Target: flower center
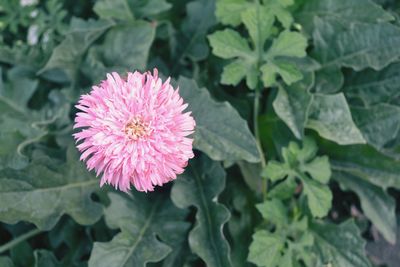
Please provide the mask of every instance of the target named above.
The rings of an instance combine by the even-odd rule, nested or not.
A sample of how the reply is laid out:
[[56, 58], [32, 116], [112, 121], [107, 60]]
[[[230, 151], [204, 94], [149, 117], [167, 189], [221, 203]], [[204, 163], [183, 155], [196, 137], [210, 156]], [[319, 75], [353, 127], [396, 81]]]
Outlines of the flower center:
[[136, 117], [132, 119], [125, 125], [124, 131], [125, 133], [130, 139], [135, 140], [149, 135], [150, 133], [150, 129], [149, 124], [145, 122], [139, 117]]

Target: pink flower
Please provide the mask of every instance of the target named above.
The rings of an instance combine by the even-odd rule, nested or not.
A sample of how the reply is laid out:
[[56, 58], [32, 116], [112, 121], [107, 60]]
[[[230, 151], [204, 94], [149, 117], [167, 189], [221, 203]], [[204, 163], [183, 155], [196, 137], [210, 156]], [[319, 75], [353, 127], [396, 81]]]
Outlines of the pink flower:
[[121, 78], [117, 73], [107, 74], [107, 79], [101, 82], [100, 86], [93, 86], [92, 91], [88, 94], [81, 96], [79, 103], [76, 107], [82, 111], [77, 113], [74, 128], [85, 128], [74, 135], [77, 142], [82, 141], [76, 146], [82, 152], [81, 160], [86, 160], [86, 165], [89, 170], [95, 169], [98, 176], [102, 172], [101, 186], [106, 183], [113, 185], [123, 191], [129, 191], [132, 183], [140, 191], [154, 191], [154, 185], [161, 185], [174, 179], [184, 171], [189, 159], [193, 157], [192, 145], [193, 139], [187, 137], [194, 132], [195, 122], [190, 112], [182, 112], [187, 108], [179, 94], [170, 84], [169, 77], [163, 84], [158, 75], [158, 70], [154, 69], [153, 75], [149, 72], [143, 74], [138, 72], [128, 73], [126, 79]]

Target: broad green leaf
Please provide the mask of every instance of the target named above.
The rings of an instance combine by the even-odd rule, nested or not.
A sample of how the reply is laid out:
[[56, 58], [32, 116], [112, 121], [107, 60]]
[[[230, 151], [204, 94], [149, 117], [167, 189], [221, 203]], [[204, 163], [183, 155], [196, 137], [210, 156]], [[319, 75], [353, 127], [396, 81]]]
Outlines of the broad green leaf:
[[61, 266], [61, 264], [57, 259], [52, 252], [45, 250], [39, 249], [41, 250], [35, 250], [34, 253], [35, 263], [34, 267], [45, 267], [43, 266], [50, 267], [57, 267]]
[[357, 71], [370, 67], [376, 70], [380, 70], [396, 60], [400, 55], [400, 51], [398, 48], [400, 45], [400, 27], [394, 25], [389, 23], [369, 24], [354, 24], [348, 29], [344, 29], [336, 22], [321, 19], [317, 17], [315, 19], [315, 30], [313, 35], [315, 48], [314, 55], [321, 64], [323, 68], [336, 66], [337, 67], [343, 66], [352, 68]]
[[266, 200], [262, 203], [256, 205], [258, 211], [262, 214], [263, 218], [273, 223], [278, 227], [280, 227], [284, 225], [288, 222], [287, 210], [283, 203], [280, 200], [276, 199], [272, 199], [270, 200]]
[[229, 213], [225, 206], [217, 202], [217, 198], [224, 188], [225, 184], [225, 173], [222, 167], [217, 163], [212, 161], [204, 156], [194, 159], [184, 173], [176, 181], [171, 192], [171, 197], [175, 205], [181, 208], [186, 208], [190, 206], [195, 206], [197, 210], [196, 215], [196, 225], [191, 231], [189, 235], [189, 243], [192, 250], [195, 253], [205, 262], [208, 267], [225, 267], [232, 266], [229, 254], [229, 245], [223, 234], [223, 227], [229, 218]]
[[380, 103], [386, 103], [390, 104], [398, 96], [400, 88], [400, 63], [394, 63], [385, 68], [380, 71], [376, 71], [369, 69], [359, 72], [353, 72], [346, 76], [346, 80], [343, 91], [348, 99], [361, 100], [365, 107]]
[[152, 16], [158, 14], [171, 8], [171, 4], [164, 0], [150, 0], [146, 1], [134, 0], [100, 0], [95, 3], [93, 10], [100, 18], [109, 19], [127, 20], [130, 21], [134, 20], [134, 18], [142, 18]]
[[150, 47], [155, 37], [155, 27], [148, 22], [138, 21], [128, 25], [114, 27], [106, 34], [104, 42], [99, 49], [105, 66], [111, 69], [115, 70], [115, 68], [126, 71], [134, 69], [144, 70], [146, 66]]
[[195, 61], [203, 60], [209, 55], [209, 46], [206, 40], [206, 36], [209, 29], [216, 24], [216, 21], [214, 13], [215, 9], [215, 0], [198, 0], [189, 2], [186, 6], [186, 11], [187, 15], [185, 20], [182, 23], [181, 29], [182, 35], [179, 35], [177, 47], [177, 51], [174, 51], [176, 59], [179, 63], [186, 56]]
[[344, 81], [344, 76], [341, 69], [335, 66], [330, 67], [322, 68], [315, 73], [315, 85], [313, 89], [316, 93], [325, 94], [332, 94], [338, 92], [342, 88]]
[[276, 199], [284, 200], [292, 198], [295, 193], [297, 186], [295, 179], [285, 179], [285, 180], [275, 186], [268, 192], [268, 196], [271, 198], [278, 198]]
[[95, 242], [89, 261], [89, 267], [104, 267], [108, 266], [119, 267], [125, 267], [132, 266], [145, 267], [147, 262], [158, 262], [167, 256], [173, 249], [165, 243], [170, 236], [175, 234], [182, 233], [182, 228], [185, 233], [189, 226], [183, 221], [186, 215], [186, 211], [178, 209], [174, 206], [167, 196], [151, 194], [147, 195], [135, 191], [129, 198], [115, 193], [109, 193], [109, 197], [111, 202], [110, 206], [105, 209], [105, 217], [107, 225], [111, 228], [122, 230], [109, 242]]
[[315, 238], [315, 252], [319, 259], [317, 266], [325, 265], [353, 267], [372, 267], [364, 251], [365, 243], [358, 228], [354, 222], [354, 221], [349, 220], [339, 225], [324, 223], [315, 223], [311, 224], [311, 229]]
[[180, 93], [185, 102], [189, 104], [189, 109], [193, 114], [196, 121], [196, 127], [194, 139], [194, 146], [198, 149], [206, 153], [214, 160], [231, 160], [229, 161], [245, 160], [249, 162], [259, 162], [259, 155], [256, 146], [255, 140], [249, 129], [245, 120], [241, 118], [235, 109], [229, 103], [219, 103], [213, 100], [207, 90], [204, 88], [199, 89], [196, 83], [192, 80], [182, 77], [178, 81], [180, 89]]
[[209, 41], [215, 55], [225, 59], [228, 59], [238, 57], [248, 58], [253, 56], [247, 40], [242, 37], [238, 32], [231, 29], [226, 29], [222, 31], [215, 32], [208, 36]]
[[284, 247], [285, 240], [279, 235], [275, 235], [264, 230], [260, 230], [255, 232], [253, 236], [253, 241], [250, 247], [250, 251], [249, 253], [248, 260], [258, 266], [263, 266], [267, 267], [274, 266], [280, 261], [281, 257], [281, 251]]
[[315, 95], [310, 108], [308, 121], [307, 122], [307, 127], [315, 130], [323, 137], [327, 139], [332, 140], [342, 145], [362, 143], [366, 143], [360, 131], [355, 124], [351, 116], [350, 109], [344, 96], [341, 92], [340, 94], [330, 95]]
[[235, 26], [238, 26], [241, 22], [241, 13], [248, 8], [251, 4], [245, 0], [217, 0], [216, 3], [216, 16], [219, 21], [223, 24]]
[[252, 240], [253, 228], [257, 220], [254, 204], [255, 204], [254, 193], [244, 183], [240, 177], [231, 177], [234, 179], [227, 179], [227, 184], [221, 199], [227, 206], [231, 212], [231, 216], [227, 224], [229, 232], [229, 236], [232, 238], [230, 243], [231, 249], [231, 259], [233, 267], [249, 267], [253, 266], [247, 260], [250, 245]]
[[344, 186], [344, 189], [354, 191], [359, 197], [361, 202], [361, 206], [364, 213], [372, 222], [375, 226], [382, 234], [387, 241], [393, 244], [396, 242], [396, 230], [397, 230], [395, 209], [396, 205], [394, 199], [390, 196], [382, 189], [366, 181], [361, 178], [351, 174], [343, 172], [335, 172], [334, 179]]
[[313, 18], [316, 16], [326, 19], [334, 19], [344, 25], [349, 25], [352, 23], [377, 23], [394, 20], [394, 17], [390, 13], [385, 11], [382, 7], [369, 0], [307, 0], [301, 10], [296, 14], [296, 20], [309, 32], [311, 32], [313, 25]]
[[132, 11], [130, 10], [129, 5], [127, 0], [100, 0], [95, 3], [93, 10], [100, 18], [107, 19], [132, 20], [134, 20], [134, 15]]
[[0, 256], [0, 266], [5, 267], [14, 267], [14, 265], [10, 258], [6, 256]]
[[279, 56], [294, 57], [305, 57], [306, 55], [307, 39], [303, 35], [299, 33], [286, 30], [281, 33], [273, 42], [266, 55], [269, 58], [274, 58]]
[[71, 22], [70, 30], [66, 37], [54, 50], [50, 58], [44, 67], [38, 72], [41, 74], [47, 71], [55, 69], [61, 69], [71, 81], [75, 81], [79, 64], [82, 56], [91, 44], [95, 41], [109, 28], [115, 24], [111, 21], [103, 20], [96, 20], [98, 21], [90, 20], [86, 21], [79, 19], [73, 19]]
[[400, 106], [396, 106], [387, 104], [379, 104], [365, 108], [361, 107], [351, 107], [352, 115], [356, 124], [362, 133], [366, 141], [373, 146], [379, 150], [384, 148], [388, 144], [400, 135]]
[[297, 138], [300, 139], [304, 136], [304, 130], [308, 116], [308, 112], [312, 101], [312, 95], [308, 93], [307, 89], [307, 85], [302, 82], [286, 87], [279, 87], [277, 96], [273, 102], [273, 106], [275, 111], [279, 117], [283, 120]]
[[239, 167], [244, 180], [248, 187], [253, 191], [259, 194], [263, 193], [262, 192], [262, 178], [260, 177], [261, 169], [261, 164], [259, 163], [249, 163], [245, 161], [238, 161], [237, 163]]
[[91, 195], [99, 186], [99, 180], [87, 171], [83, 164], [79, 161], [74, 148], [70, 147], [68, 151], [66, 163], [60, 164], [45, 156], [37, 156], [33, 163], [26, 168], [19, 171], [8, 169], [0, 171], [0, 201], [2, 204], [0, 211], [0, 220], [4, 222], [12, 224], [21, 221], [27, 221], [33, 223], [39, 228], [43, 230], [48, 230], [52, 228], [63, 214], [67, 214], [80, 224], [92, 224], [98, 220], [102, 213], [102, 206], [91, 199]]
[[332, 205], [332, 194], [328, 186], [303, 176], [301, 179], [303, 183], [304, 193], [307, 197], [308, 205], [313, 216], [318, 217], [323, 217], [327, 215]]
[[386, 190], [389, 187], [400, 188], [400, 161], [391, 158], [383, 155], [372, 148], [365, 145], [341, 146], [324, 140], [323, 142], [319, 142], [319, 147], [323, 153], [329, 156], [333, 171], [343, 171], [359, 177]]
[[266, 6], [258, 5], [253, 5], [243, 11], [241, 15], [243, 23], [246, 27], [253, 42], [256, 51], [263, 51], [263, 47], [266, 40], [271, 34], [272, 27], [274, 22], [274, 17], [272, 13], [268, 9]]

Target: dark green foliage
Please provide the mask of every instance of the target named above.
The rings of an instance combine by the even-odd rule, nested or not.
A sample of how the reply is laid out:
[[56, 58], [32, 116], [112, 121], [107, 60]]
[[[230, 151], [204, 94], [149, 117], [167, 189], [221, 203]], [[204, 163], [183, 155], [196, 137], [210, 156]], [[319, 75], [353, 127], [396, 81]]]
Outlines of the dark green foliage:
[[[156, 0], [38, 1], [0, 0], [0, 267], [129, 267], [195, 267], [199, 266], [218, 267], [346, 267], [399, 266], [400, 120], [400, 4], [393, 0]], [[177, 180], [150, 193], [137, 192], [121, 193], [108, 186], [99, 187], [99, 179], [81, 163], [72, 137], [76, 103], [79, 97], [104, 78], [107, 72], [145, 71], [157, 67], [161, 77], [171, 76], [196, 121], [194, 140], [195, 156]]]

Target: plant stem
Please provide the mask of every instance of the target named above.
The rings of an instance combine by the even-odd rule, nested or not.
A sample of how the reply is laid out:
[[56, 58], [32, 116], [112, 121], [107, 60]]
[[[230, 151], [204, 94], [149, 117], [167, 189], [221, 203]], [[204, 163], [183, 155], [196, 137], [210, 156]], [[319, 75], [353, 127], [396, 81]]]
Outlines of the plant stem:
[[[261, 89], [257, 86], [255, 90], [254, 103], [253, 118], [254, 132], [256, 140], [256, 144], [259, 154], [260, 154], [261, 164], [263, 170], [266, 166], [266, 161], [262, 147], [259, 132], [258, 116], [259, 112], [260, 98], [260, 93]], [[262, 179], [262, 191], [263, 199], [267, 198], [266, 197], [267, 191], [267, 181], [266, 179]]]
[[5, 244], [1, 246], [0, 247], [0, 254], [12, 248], [22, 242], [42, 232], [38, 229], [34, 229], [16, 238]]

